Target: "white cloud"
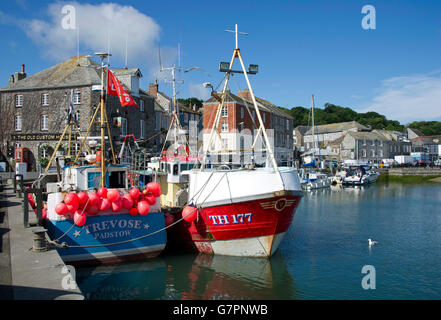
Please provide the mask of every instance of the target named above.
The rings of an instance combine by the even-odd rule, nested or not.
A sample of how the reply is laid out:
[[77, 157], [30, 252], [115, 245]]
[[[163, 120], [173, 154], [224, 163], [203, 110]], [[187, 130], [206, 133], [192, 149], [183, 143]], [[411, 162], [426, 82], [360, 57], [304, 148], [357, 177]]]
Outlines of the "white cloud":
[[[112, 3], [94, 4], [87, 4], [75, 2], [57, 2], [47, 6], [47, 19], [21, 20], [21, 26], [27, 36], [38, 46], [43, 57], [56, 63], [77, 55], [77, 33], [79, 34], [80, 48], [80, 55], [91, 54], [100, 51], [109, 51], [113, 54], [110, 61], [112, 67], [124, 67], [126, 59], [126, 40], [127, 42], [127, 67], [140, 67], [145, 66], [149, 68], [152, 76], [159, 68], [158, 61], [157, 41], [159, 41], [161, 27], [150, 17], [131, 6]], [[62, 20], [67, 15], [62, 13], [62, 7], [68, 4], [75, 8], [77, 30], [66, 30], [62, 28]], [[176, 58], [175, 49], [165, 47], [160, 49], [163, 53], [163, 63], [171, 64]]]
[[189, 86], [188, 86], [190, 97], [195, 97], [204, 101], [211, 97], [210, 90], [206, 88], [201, 84], [189, 83]]
[[383, 114], [389, 119], [393, 120], [397, 120], [404, 124], [414, 121], [429, 120], [436, 120], [441, 118], [441, 70], [427, 74], [415, 75], [394, 77], [383, 81], [377, 95], [373, 98], [371, 103], [361, 112], [374, 111]]

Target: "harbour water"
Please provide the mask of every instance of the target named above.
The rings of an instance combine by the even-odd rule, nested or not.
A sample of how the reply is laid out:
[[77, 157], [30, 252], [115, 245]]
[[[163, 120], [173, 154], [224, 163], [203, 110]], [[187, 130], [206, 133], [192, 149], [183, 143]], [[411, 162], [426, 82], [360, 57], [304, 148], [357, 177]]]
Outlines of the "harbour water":
[[[379, 183], [366, 187], [336, 188], [306, 192], [296, 213], [294, 221], [278, 251], [271, 259], [245, 258], [191, 254], [167, 255], [150, 261], [80, 269], [76, 270], [76, 282], [87, 299], [202, 299], [206, 300], [227, 299], [272, 299], [441, 299], [441, 184], [418, 184]], [[364, 290], [361, 282], [365, 276], [374, 277], [373, 272], [361, 273], [364, 265], [374, 266], [375, 272], [375, 289]], [[369, 249], [368, 238], [379, 242]]]

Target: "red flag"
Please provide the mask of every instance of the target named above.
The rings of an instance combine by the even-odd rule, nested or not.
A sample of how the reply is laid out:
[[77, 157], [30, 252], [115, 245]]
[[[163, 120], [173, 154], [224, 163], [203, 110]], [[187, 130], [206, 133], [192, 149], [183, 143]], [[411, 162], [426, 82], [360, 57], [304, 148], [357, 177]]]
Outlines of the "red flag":
[[107, 94], [112, 95], [118, 96], [121, 106], [134, 106], [139, 108], [139, 107], [131, 96], [124, 88], [119, 81], [115, 76], [109, 69], [108, 71], [107, 92]]

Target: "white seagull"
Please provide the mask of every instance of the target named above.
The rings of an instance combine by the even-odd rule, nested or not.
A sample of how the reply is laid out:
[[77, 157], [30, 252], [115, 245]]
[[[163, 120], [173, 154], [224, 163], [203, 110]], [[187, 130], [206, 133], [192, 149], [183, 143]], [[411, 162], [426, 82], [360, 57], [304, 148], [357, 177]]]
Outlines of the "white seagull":
[[369, 237], [368, 241], [369, 243], [369, 247], [373, 246], [379, 243], [376, 241], [372, 241]]

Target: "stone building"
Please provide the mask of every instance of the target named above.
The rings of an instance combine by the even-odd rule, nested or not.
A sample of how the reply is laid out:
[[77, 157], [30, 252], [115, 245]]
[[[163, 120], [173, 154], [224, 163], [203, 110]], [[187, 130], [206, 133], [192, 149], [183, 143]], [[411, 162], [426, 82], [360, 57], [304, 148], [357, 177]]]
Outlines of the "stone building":
[[[396, 132], [384, 130], [374, 130], [371, 132], [353, 132], [351, 131], [338, 140], [340, 146], [339, 150], [340, 159], [343, 160], [349, 159], [356, 160], [362, 160], [374, 162], [379, 162], [383, 159], [393, 159], [397, 155], [409, 155], [411, 151], [411, 142], [405, 139], [400, 139], [401, 135], [396, 135]], [[336, 142], [329, 144], [336, 148]]]
[[[155, 147], [157, 152], [161, 151], [166, 137], [166, 132], [170, 127], [172, 108], [172, 98], [171, 98], [163, 92], [159, 91], [159, 85], [156, 80], [155, 83], [149, 85], [149, 95], [153, 97], [155, 101], [155, 113], [156, 117], [155, 130], [163, 130], [164, 134], [158, 135], [155, 139]], [[191, 123], [192, 122], [197, 124], [195, 129], [197, 137], [202, 128], [202, 113], [195, 108], [189, 108], [178, 102], [177, 101], [178, 111], [178, 118], [183, 131], [185, 129], [187, 141], [189, 137], [189, 131]]]
[[[67, 124], [67, 110], [72, 98], [74, 109], [73, 113], [80, 127], [81, 136], [85, 134], [94, 112], [98, 105], [101, 87], [101, 67], [89, 57], [74, 57], [28, 77], [23, 67], [21, 72], [11, 76], [9, 85], [0, 89], [0, 103], [2, 142], [2, 146], [24, 147], [29, 149], [29, 156], [28, 171], [34, 171], [38, 169], [38, 164], [49, 157]], [[131, 133], [140, 139], [153, 135], [154, 125], [154, 100], [145, 92], [139, 89], [139, 78], [143, 76], [138, 69], [118, 71], [114, 72], [141, 108], [121, 107], [118, 98], [114, 96], [107, 96], [106, 108], [113, 141], [117, 144], [121, 141], [125, 134]], [[94, 124], [91, 129], [89, 136], [99, 136], [99, 124]], [[67, 149], [67, 139], [62, 145], [62, 149]]]

